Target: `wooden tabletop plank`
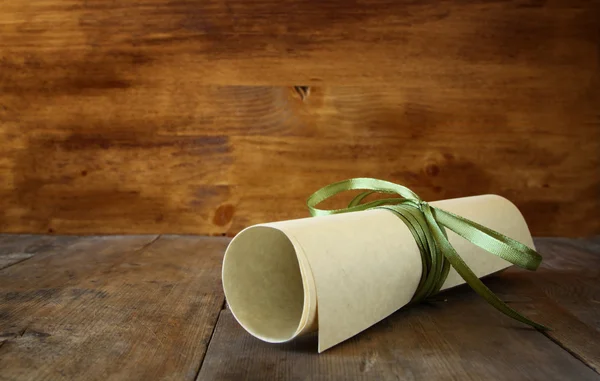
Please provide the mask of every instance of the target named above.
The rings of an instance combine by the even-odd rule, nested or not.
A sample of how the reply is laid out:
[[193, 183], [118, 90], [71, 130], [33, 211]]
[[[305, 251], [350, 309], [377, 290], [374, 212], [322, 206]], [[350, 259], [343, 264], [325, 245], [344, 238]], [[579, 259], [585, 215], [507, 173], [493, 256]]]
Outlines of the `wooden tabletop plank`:
[[23, 263], [1, 270], [0, 275], [0, 290], [2, 290], [2, 304], [3, 318], [0, 322], [0, 328], [5, 336], [23, 331], [33, 319], [35, 311], [45, 306], [52, 306], [56, 303], [48, 303], [54, 295], [62, 291], [64, 287], [78, 283], [98, 271], [97, 264], [93, 257], [104, 250], [103, 254], [115, 258], [129, 250], [137, 250], [153, 241], [157, 236], [134, 236], [118, 239], [110, 237], [84, 237], [65, 247], [47, 251]]
[[220, 263], [227, 239], [219, 238], [174, 236], [153, 237], [133, 236], [129, 237], [92, 237], [79, 241], [64, 250], [38, 256], [0, 271], [0, 332], [9, 337], [0, 348], [0, 379], [103, 380], [107, 379], [140, 380], [158, 379], [193, 380], [197, 373], [224, 299], [220, 282]]
[[544, 255], [541, 269], [553, 270], [560, 272], [574, 272], [583, 273], [585, 278], [593, 277], [600, 269], [600, 236], [595, 237], [583, 238], [545, 237], [534, 239], [537, 250]]
[[0, 270], [30, 258], [37, 254], [48, 252], [63, 248], [79, 238], [71, 236], [27, 235], [29, 234], [17, 235], [0, 234]]
[[536, 248], [545, 257], [541, 267], [534, 273], [523, 271], [513, 267], [498, 277], [490, 278], [488, 284], [496, 290], [497, 294], [516, 308], [553, 329], [544, 332], [545, 335], [600, 374], [600, 283], [600, 236], [586, 239], [546, 238], [535, 238]]
[[[534, 279], [544, 291], [548, 297], [582, 321], [600, 332], [600, 236], [591, 238], [581, 239], [551, 238], [536, 239], [537, 250], [543, 254], [544, 258], [541, 269], [537, 271]], [[598, 355], [600, 363], [600, 351]]]
[[429, 302], [402, 310], [353, 338], [321, 354], [317, 354], [316, 336], [306, 337], [290, 343], [279, 345], [265, 343], [251, 336], [241, 328], [227, 309], [222, 312], [200, 373], [197, 380], [350, 380], [386, 380], [409, 379], [443, 380], [450, 379], [465, 380], [474, 379], [513, 380], [517, 379], [540, 380], [600, 380], [600, 375], [539, 332], [520, 325], [500, 314], [464, 286], [443, 294]]
[[[570, 304], [562, 305], [544, 292], [546, 283], [545, 279], [534, 274], [527, 274], [512, 269], [496, 277], [491, 278], [485, 282], [500, 297], [512, 307], [538, 322], [547, 326], [551, 329], [541, 333], [600, 374], [600, 332], [597, 327], [581, 320], [575, 314]], [[563, 277], [564, 286], [567, 290], [575, 279], [571, 277]], [[598, 311], [597, 303], [591, 301], [585, 304], [587, 309]]]

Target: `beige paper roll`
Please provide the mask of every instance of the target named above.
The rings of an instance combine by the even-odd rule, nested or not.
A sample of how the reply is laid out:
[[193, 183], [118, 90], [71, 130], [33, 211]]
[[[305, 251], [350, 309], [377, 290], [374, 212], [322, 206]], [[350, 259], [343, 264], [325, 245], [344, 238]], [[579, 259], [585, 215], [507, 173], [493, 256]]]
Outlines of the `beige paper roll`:
[[[372, 210], [256, 225], [243, 230], [232, 241], [227, 249], [223, 264], [223, 287], [231, 311], [237, 320], [249, 333], [262, 340], [275, 343], [288, 341], [307, 332], [318, 330], [319, 353], [357, 334], [388, 316], [408, 303], [416, 291], [422, 272], [421, 256], [411, 233], [402, 220], [389, 210], [373, 209]], [[431, 205], [465, 217], [534, 248], [532, 238], [522, 215], [511, 202], [499, 196], [487, 195], [432, 202]], [[449, 241], [477, 276], [482, 277], [506, 268], [510, 263], [479, 248], [449, 230]], [[465, 282], [452, 268], [442, 288], [447, 289]]]

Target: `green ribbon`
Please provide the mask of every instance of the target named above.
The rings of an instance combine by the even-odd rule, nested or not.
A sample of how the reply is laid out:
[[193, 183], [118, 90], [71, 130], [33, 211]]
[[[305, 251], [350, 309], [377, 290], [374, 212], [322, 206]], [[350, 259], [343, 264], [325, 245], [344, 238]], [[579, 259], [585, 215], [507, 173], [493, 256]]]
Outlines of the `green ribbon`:
[[[494, 307], [509, 317], [540, 330], [547, 330], [548, 328], [527, 318], [508, 306], [489, 289], [472, 271], [449, 242], [445, 229], [449, 229], [476, 245], [495, 255], [500, 257], [513, 264], [528, 270], [536, 270], [540, 264], [542, 259], [539, 254], [527, 246], [500, 233], [462, 217], [432, 206], [406, 187], [386, 181], [370, 178], [355, 178], [328, 185], [317, 191], [308, 198], [307, 205], [312, 216], [319, 216], [360, 211], [376, 208], [391, 210], [407, 225], [418, 245], [422, 258], [422, 276], [412, 302], [417, 302], [438, 292], [444, 283], [451, 265], [468, 285]], [[316, 205], [337, 194], [350, 190], [366, 190], [351, 201], [347, 208], [330, 210], [317, 209]], [[363, 203], [364, 198], [374, 193], [393, 194], [398, 196]]]

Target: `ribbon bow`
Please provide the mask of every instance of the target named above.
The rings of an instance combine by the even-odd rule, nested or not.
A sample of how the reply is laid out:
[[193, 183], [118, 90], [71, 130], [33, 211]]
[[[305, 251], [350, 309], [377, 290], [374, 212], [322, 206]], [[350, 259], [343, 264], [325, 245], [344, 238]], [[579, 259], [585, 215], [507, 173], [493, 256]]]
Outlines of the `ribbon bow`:
[[[422, 257], [423, 275], [411, 302], [419, 301], [438, 292], [445, 281], [451, 265], [468, 285], [494, 307], [511, 318], [541, 330], [547, 330], [548, 328], [527, 318], [511, 308], [486, 287], [461, 258], [448, 240], [445, 228], [449, 229], [476, 245], [493, 254], [498, 256], [515, 265], [528, 270], [536, 270], [540, 264], [542, 259], [539, 254], [527, 246], [500, 233], [455, 214], [433, 207], [408, 188], [391, 182], [369, 178], [354, 178], [325, 186], [310, 196], [306, 203], [312, 216], [319, 216], [359, 211], [375, 208], [390, 210], [405, 222], [416, 241]], [[349, 190], [366, 190], [351, 201], [347, 208], [330, 210], [316, 209], [316, 205], [337, 194]], [[363, 199], [374, 193], [395, 194], [399, 196], [362, 203]]]

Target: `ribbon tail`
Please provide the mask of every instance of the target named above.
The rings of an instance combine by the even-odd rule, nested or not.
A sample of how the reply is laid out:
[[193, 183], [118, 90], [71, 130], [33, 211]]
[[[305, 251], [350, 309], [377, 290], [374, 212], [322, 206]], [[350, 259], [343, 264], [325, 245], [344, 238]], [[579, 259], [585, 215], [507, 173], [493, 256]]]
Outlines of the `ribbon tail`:
[[523, 244], [498, 232], [460, 216], [437, 208], [431, 208], [436, 221], [474, 244], [495, 255], [500, 257], [513, 264], [525, 269], [532, 270], [536, 270], [540, 265], [542, 258], [537, 252]]
[[[445, 257], [452, 266], [471, 288], [487, 301], [491, 305], [499, 311], [512, 318], [539, 330], [548, 330], [549, 328], [533, 321], [529, 319], [510, 307], [494, 294], [477, 276], [462, 259], [447, 239], [431, 212], [425, 214], [427, 220], [436, 243], [440, 246]], [[446, 226], [453, 231], [450, 227]]]

